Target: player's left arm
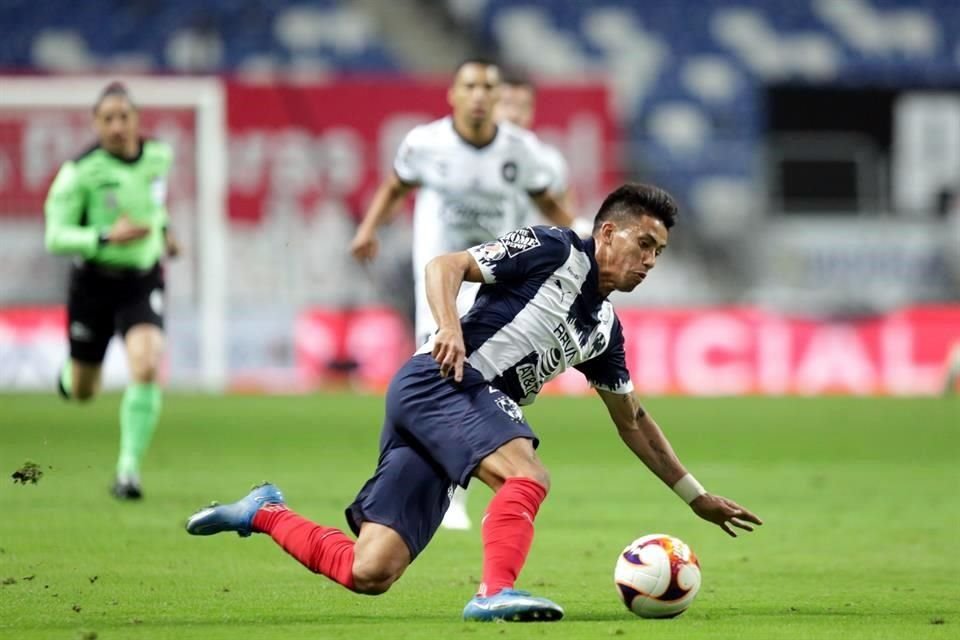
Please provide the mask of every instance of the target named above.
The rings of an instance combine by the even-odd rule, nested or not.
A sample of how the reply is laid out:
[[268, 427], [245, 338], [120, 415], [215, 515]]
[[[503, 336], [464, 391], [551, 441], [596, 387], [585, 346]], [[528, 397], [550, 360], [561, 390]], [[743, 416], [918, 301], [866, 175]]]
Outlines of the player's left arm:
[[175, 258], [181, 254], [181, 247], [179, 242], [175, 233], [169, 225], [164, 227], [164, 238], [166, 255], [171, 258]]
[[153, 180], [151, 184], [151, 197], [153, 201], [163, 234], [165, 252], [168, 257], [174, 258], [180, 255], [181, 247], [176, 234], [172, 228], [167, 203], [169, 174], [173, 163], [174, 155], [172, 147], [164, 143], [155, 142], [163, 160], [162, 174]]
[[175, 258], [181, 254], [181, 247], [177, 235], [171, 225], [169, 215], [165, 201], [165, 188], [163, 198], [159, 200], [157, 204], [158, 212], [161, 217], [165, 251], [166, 255], [171, 258]]
[[707, 492], [683, 466], [660, 427], [646, 411], [633, 393], [618, 393], [597, 389], [623, 441], [652, 472], [686, 501], [698, 516], [721, 527], [727, 534], [736, 537], [733, 526], [750, 532], [754, 526], [762, 524], [760, 518], [731, 500]]
[[553, 225], [563, 227], [572, 227], [575, 220], [574, 216], [559, 202], [557, 197], [545, 189], [544, 191], [536, 194], [530, 193], [531, 197], [542, 213]]

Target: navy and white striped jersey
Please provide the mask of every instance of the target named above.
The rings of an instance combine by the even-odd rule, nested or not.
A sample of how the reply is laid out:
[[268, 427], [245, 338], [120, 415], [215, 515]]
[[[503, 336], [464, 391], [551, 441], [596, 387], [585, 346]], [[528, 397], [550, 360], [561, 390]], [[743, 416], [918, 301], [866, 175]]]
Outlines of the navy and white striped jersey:
[[[468, 363], [482, 374], [492, 385], [523, 405], [531, 404], [544, 384], [572, 366], [582, 372], [594, 387], [616, 393], [630, 393], [634, 389], [626, 365], [622, 328], [610, 302], [598, 292], [598, 272], [594, 254], [594, 239], [581, 240], [571, 229], [542, 226], [521, 228], [468, 250], [479, 266], [484, 280], [473, 306], [461, 320]], [[433, 346], [432, 337], [417, 353], [431, 353]]]

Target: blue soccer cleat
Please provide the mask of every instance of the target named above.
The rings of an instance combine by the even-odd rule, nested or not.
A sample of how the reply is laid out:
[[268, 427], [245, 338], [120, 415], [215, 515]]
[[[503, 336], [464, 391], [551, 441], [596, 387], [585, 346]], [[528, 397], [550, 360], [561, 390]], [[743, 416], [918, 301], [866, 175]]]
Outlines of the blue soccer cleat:
[[284, 505], [285, 501], [281, 491], [271, 483], [265, 483], [254, 487], [244, 498], [236, 502], [225, 505], [214, 504], [195, 513], [187, 520], [186, 527], [187, 533], [204, 536], [232, 530], [242, 537], [250, 536], [252, 532], [252, 523], [254, 516], [259, 509], [267, 505]]
[[504, 589], [495, 595], [488, 597], [476, 596], [468, 602], [463, 611], [463, 620], [472, 621], [545, 622], [556, 621], [561, 619], [564, 615], [564, 609], [548, 599], [534, 596], [527, 592], [509, 589]]

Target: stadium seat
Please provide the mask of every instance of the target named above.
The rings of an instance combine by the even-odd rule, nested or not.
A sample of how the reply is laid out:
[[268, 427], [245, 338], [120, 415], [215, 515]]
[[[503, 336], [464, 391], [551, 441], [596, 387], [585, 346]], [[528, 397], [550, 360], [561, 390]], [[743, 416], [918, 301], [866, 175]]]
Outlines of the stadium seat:
[[4, 37], [0, 44], [0, 68], [74, 72], [117, 67], [198, 72], [222, 72], [240, 70], [250, 65], [250, 58], [274, 61], [274, 70], [289, 68], [334, 68], [341, 71], [392, 71], [398, 66], [382, 45], [376, 29], [364, 14], [342, 0], [312, 0], [309, 4], [295, 0], [260, 1], [216, 0], [200, 4], [182, 0], [159, 3], [116, 3], [105, 0], [91, 0], [81, 3], [11, 0], [0, 5], [0, 24], [4, 24]]

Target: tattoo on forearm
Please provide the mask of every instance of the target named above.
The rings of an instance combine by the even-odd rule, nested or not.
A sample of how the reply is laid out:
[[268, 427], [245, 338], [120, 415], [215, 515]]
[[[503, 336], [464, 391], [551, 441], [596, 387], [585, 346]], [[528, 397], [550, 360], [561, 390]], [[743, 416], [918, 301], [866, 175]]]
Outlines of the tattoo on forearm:
[[648, 442], [651, 449], [658, 457], [662, 463], [667, 464], [671, 461], [671, 454], [662, 446], [662, 443], [654, 439], [650, 439]]
[[635, 419], [638, 421], [645, 417], [646, 416], [646, 412], [642, 406], [638, 404], [635, 414]]

